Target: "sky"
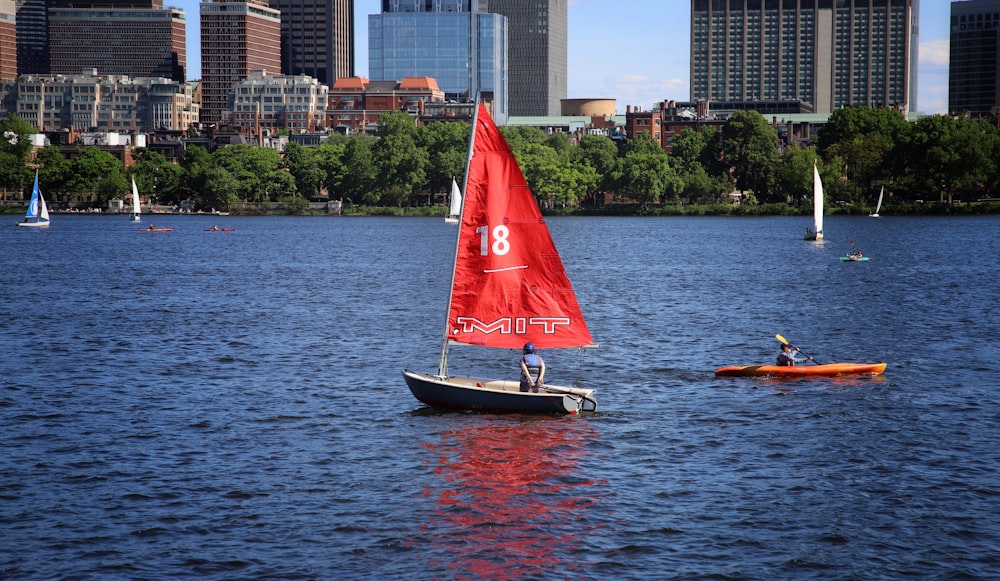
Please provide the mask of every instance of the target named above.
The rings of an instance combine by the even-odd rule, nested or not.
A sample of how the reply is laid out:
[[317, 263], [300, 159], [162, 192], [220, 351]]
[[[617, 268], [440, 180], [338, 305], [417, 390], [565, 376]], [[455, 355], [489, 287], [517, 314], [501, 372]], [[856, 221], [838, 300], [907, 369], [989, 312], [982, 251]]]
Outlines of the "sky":
[[[568, 98], [615, 98], [617, 113], [624, 114], [626, 106], [631, 105], [646, 109], [663, 100], [689, 100], [690, 0], [569, 0], [568, 77]], [[947, 109], [950, 1], [944, 0], [925, 0], [920, 2], [917, 111], [930, 114], [945, 113]], [[200, 53], [199, 0], [167, 0], [163, 3], [185, 10], [187, 19], [188, 79], [200, 78]], [[355, 0], [356, 75], [365, 77], [368, 71], [367, 16], [380, 12], [381, 0]]]

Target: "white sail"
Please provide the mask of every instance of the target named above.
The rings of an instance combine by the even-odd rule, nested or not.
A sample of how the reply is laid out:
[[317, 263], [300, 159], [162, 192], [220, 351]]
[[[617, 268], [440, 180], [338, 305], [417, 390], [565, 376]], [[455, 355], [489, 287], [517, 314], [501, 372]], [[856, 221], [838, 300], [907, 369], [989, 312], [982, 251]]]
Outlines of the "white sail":
[[873, 217], [879, 217], [879, 213], [883, 199], [884, 191], [884, 186], [880, 189], [880, 193], [877, 202], [876, 208], [874, 213], [869, 216]]
[[446, 219], [446, 222], [453, 223], [457, 223], [462, 210], [462, 195], [455, 179], [453, 178], [451, 189], [449, 215]]
[[134, 221], [139, 221], [141, 218], [141, 207], [138, 189], [133, 175], [132, 180], [132, 202], [133, 210], [130, 219]]
[[47, 222], [50, 220], [48, 211], [46, 203], [43, 197], [39, 194], [39, 202], [40, 206], [39, 217], [39, 221]]
[[824, 194], [821, 179], [816, 165], [814, 162], [814, 226], [815, 240], [823, 240], [823, 235]]

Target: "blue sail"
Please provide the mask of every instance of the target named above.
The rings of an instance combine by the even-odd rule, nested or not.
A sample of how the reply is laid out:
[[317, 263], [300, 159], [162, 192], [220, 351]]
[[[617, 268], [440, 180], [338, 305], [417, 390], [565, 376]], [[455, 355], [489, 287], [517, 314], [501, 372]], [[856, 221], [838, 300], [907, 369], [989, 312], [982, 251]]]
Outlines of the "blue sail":
[[29, 203], [26, 215], [26, 218], [39, 218], [39, 212], [40, 202], [39, 204], [40, 193], [38, 181], [38, 174], [36, 171], [32, 193]]

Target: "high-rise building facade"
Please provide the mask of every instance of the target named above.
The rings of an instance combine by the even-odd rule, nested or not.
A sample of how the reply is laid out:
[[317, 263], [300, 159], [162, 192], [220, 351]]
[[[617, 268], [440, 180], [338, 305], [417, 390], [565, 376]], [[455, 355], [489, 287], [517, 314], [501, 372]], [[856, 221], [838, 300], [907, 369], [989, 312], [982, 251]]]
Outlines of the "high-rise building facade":
[[281, 39], [282, 73], [286, 75], [307, 75], [317, 79], [320, 83], [332, 86], [337, 78], [354, 76], [354, 0], [270, 0], [270, 6], [279, 10], [281, 14]]
[[369, 15], [369, 76], [372, 81], [399, 81], [406, 77], [429, 77], [435, 79], [439, 87], [451, 100], [475, 98], [477, 94], [493, 102], [494, 116], [498, 123], [504, 123], [508, 115], [508, 80], [507, 76], [508, 34], [507, 17], [487, 12], [487, 0], [383, 0], [381, 13]]
[[18, 42], [17, 49], [18, 74], [45, 74], [49, 72], [48, 40], [47, 35], [47, 17], [46, 0], [16, 0], [16, 21]]
[[16, 79], [17, 75], [17, 38], [16, 9], [14, 0], [0, 0], [0, 81], [8, 81]]
[[224, 115], [230, 108], [230, 94], [235, 84], [249, 77], [251, 72], [257, 70], [276, 72], [281, 70], [280, 31], [280, 16], [278, 10], [269, 6], [267, 0], [214, 0], [200, 3], [202, 76], [201, 91], [202, 96], [201, 119], [203, 124], [217, 124], [224, 120]]
[[561, 114], [561, 100], [567, 98], [568, 72], [568, 0], [489, 0], [489, 11], [507, 16], [508, 22], [508, 66], [509, 108], [511, 116], [557, 116]]
[[162, 77], [181, 82], [185, 81], [186, 47], [186, 18], [183, 10], [162, 7], [162, 0], [131, 1], [73, 2], [66, 0], [55, 0], [50, 6], [47, 15], [49, 58], [49, 73], [70, 75], [77, 74], [86, 69], [96, 68], [101, 75], [127, 75], [135, 77]]
[[691, 0], [690, 100], [749, 101], [773, 101], [800, 100], [811, 104], [816, 113], [829, 113], [842, 106], [895, 106], [911, 111], [916, 109], [916, 78], [919, 0]]
[[962, 114], [977, 118], [989, 115], [995, 119], [999, 112], [994, 109], [1000, 105], [1000, 0], [970, 0], [951, 3], [949, 74], [949, 113]]

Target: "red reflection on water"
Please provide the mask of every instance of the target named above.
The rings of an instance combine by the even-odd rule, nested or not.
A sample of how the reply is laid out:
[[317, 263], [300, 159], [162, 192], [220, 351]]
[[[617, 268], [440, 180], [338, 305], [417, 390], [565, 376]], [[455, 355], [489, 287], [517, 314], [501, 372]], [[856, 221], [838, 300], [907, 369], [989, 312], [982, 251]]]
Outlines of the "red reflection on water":
[[445, 567], [458, 579], [515, 579], [543, 572], [570, 571], [580, 565], [568, 558], [579, 545], [579, 540], [587, 527], [579, 522], [583, 512], [595, 504], [595, 482], [583, 479], [578, 473], [578, 464], [587, 452], [587, 442], [594, 438], [594, 431], [587, 421], [546, 418], [485, 418], [480, 421], [469, 419], [469, 426], [443, 432], [440, 444], [424, 446], [436, 455], [434, 471], [443, 481], [441, 486], [424, 490], [425, 495], [436, 498], [440, 509], [422, 531], [437, 545], [442, 545], [450, 555]]
[[815, 389], [827, 389], [831, 387], [846, 388], [866, 387], [875, 384], [885, 383], [886, 379], [884, 375], [856, 374], [854, 375], [795, 377], [777, 377], [771, 376], [759, 378], [755, 378], [760, 385], [790, 388], [795, 387], [809, 387]]

